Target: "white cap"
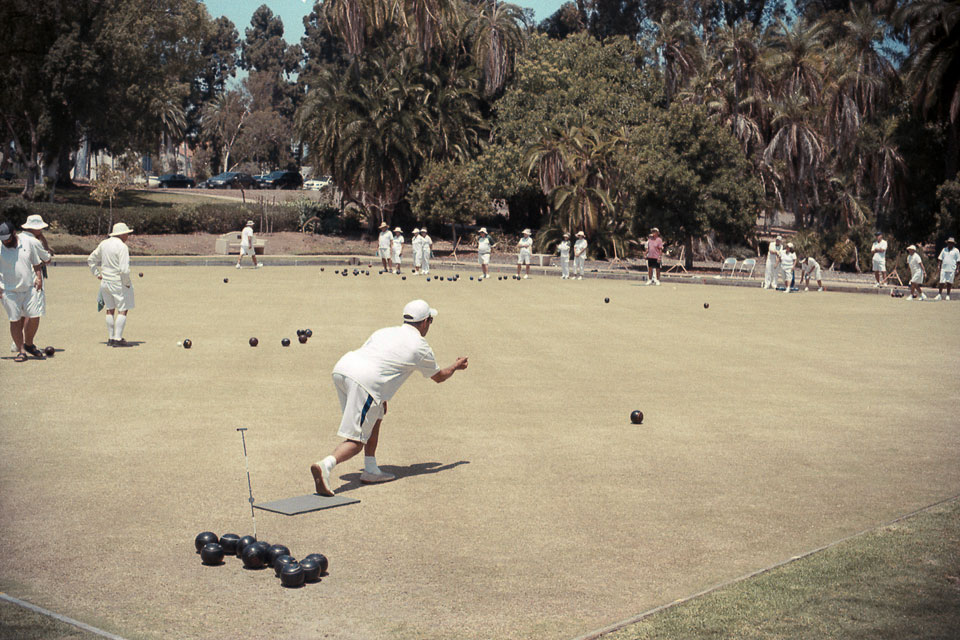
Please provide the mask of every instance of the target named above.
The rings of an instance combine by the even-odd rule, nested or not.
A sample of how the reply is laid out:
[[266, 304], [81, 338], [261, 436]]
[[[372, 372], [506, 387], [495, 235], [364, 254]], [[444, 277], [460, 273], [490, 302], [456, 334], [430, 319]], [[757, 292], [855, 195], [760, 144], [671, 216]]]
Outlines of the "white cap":
[[129, 234], [133, 232], [124, 222], [119, 222], [114, 224], [112, 232], [109, 235], [112, 237]]
[[525, 228], [522, 232], [523, 235], [531, 235], [531, 231], [528, 227], [526, 230]]
[[422, 321], [429, 317], [434, 319], [437, 315], [437, 310], [429, 306], [427, 302], [421, 299], [417, 299], [407, 303], [403, 310], [403, 318], [405, 323], [417, 323]]
[[43, 221], [42, 217], [37, 214], [29, 215], [26, 221], [22, 226], [22, 229], [27, 230], [41, 230], [50, 226]]

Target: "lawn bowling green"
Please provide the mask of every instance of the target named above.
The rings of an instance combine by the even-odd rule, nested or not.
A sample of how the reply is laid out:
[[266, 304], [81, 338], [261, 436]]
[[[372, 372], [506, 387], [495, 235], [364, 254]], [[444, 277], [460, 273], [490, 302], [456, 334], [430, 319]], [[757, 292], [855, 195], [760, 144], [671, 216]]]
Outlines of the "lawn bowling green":
[[[548, 278], [430, 283], [419, 277], [339, 278], [330, 268], [269, 266], [264, 269], [145, 266], [125, 334], [134, 348], [107, 348], [103, 315], [95, 313], [97, 283], [85, 267], [57, 267], [47, 284], [47, 313], [37, 339], [58, 349], [55, 359], [18, 364], [0, 358], [8, 392], [0, 407], [4, 456], [0, 462], [0, 533], [5, 546], [0, 591], [128, 638], [572, 638], [868, 528], [960, 492], [960, 432], [956, 427], [960, 304], [897, 302], [884, 295], [783, 294], [744, 288]], [[421, 296], [440, 312], [427, 337], [442, 367], [465, 354], [471, 366], [440, 386], [415, 374], [389, 404], [377, 455], [382, 468], [399, 479], [376, 487], [359, 485], [360, 457], [336, 468], [338, 494], [361, 502], [293, 517], [257, 510], [260, 540], [285, 544], [296, 558], [318, 551], [330, 559], [329, 576], [302, 589], [283, 589], [270, 570], [245, 570], [237, 557], [204, 567], [193, 544], [198, 532], [249, 534], [252, 528], [239, 426], [246, 431], [253, 495], [259, 503], [312, 492], [309, 465], [334, 448], [340, 410], [329, 372], [341, 354], [362, 344], [374, 329], [397, 323], [403, 304]], [[308, 344], [283, 349], [280, 342], [305, 326], [314, 330]], [[639, 426], [628, 418], [638, 408], [645, 416]], [[193, 349], [176, 347], [188, 335]]]

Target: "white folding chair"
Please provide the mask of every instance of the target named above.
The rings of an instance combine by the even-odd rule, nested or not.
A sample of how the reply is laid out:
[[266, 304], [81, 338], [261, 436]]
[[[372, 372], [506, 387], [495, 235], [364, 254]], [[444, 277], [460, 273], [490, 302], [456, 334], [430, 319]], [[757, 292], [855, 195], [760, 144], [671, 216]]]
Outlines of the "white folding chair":
[[730, 275], [733, 276], [736, 269], [737, 264], [738, 260], [734, 257], [730, 257], [725, 259], [721, 267], [721, 277], [725, 269], [730, 269]]
[[[756, 264], [757, 260], [753, 258], [746, 259], [739, 265], [739, 271], [740, 275], [747, 278], [752, 277]], [[744, 273], [748, 270], [749, 268], [749, 273]]]

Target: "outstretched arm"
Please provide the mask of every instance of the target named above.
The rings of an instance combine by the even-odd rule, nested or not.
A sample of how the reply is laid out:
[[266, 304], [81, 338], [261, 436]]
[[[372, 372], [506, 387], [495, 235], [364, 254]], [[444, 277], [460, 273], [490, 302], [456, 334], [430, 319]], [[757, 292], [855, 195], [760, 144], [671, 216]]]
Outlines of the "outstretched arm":
[[458, 370], [466, 369], [468, 365], [468, 357], [458, 357], [455, 362], [446, 368], [442, 369], [433, 375], [431, 379], [438, 383], [441, 383], [448, 379]]

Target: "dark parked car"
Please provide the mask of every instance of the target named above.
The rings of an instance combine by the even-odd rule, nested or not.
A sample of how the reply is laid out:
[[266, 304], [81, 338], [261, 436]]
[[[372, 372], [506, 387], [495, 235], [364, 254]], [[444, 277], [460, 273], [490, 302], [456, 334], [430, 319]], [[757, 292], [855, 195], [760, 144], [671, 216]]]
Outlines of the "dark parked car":
[[256, 182], [250, 174], [235, 172], [224, 172], [207, 180], [207, 187], [212, 189], [221, 188], [247, 189], [256, 188]]
[[159, 177], [159, 188], [193, 188], [195, 185], [195, 181], [182, 174], [166, 174]]
[[284, 189], [298, 189], [303, 183], [303, 179], [300, 173], [293, 171], [273, 171], [262, 178], [259, 182], [261, 188]]

